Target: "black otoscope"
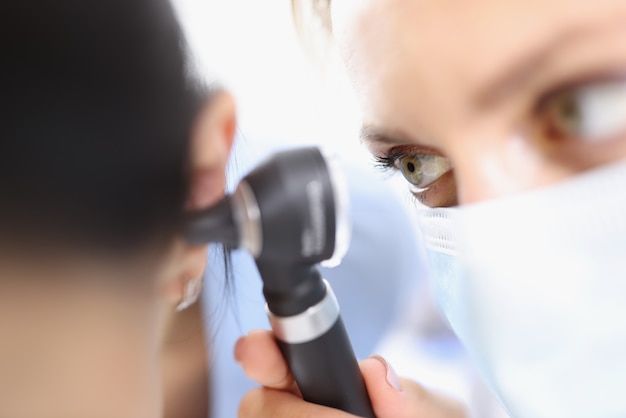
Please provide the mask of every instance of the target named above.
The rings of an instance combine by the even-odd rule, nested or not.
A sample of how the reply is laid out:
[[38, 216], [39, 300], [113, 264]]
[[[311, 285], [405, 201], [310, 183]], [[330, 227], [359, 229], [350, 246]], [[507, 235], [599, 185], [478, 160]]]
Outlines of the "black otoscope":
[[245, 177], [232, 195], [228, 195], [212, 208], [192, 214], [186, 225], [186, 238], [191, 244], [223, 243], [232, 248], [243, 247], [253, 255], [264, 284], [263, 291], [267, 304], [267, 311], [275, 337], [305, 400], [368, 418], [375, 417], [353, 350], [340, 315], [339, 305], [329, 284], [321, 277], [317, 264], [344, 255], [349, 237], [347, 218], [347, 194], [342, 189], [339, 173], [331, 160], [325, 158], [318, 148], [313, 147], [277, 153]]

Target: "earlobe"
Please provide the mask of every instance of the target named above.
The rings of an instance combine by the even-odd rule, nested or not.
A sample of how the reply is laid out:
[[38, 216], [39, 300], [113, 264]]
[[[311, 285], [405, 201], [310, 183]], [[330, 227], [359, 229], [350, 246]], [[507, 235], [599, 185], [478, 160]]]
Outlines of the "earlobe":
[[171, 307], [177, 307], [177, 311], [185, 309], [193, 304], [197, 299], [201, 291], [204, 273], [206, 269], [207, 255], [208, 250], [206, 246], [198, 247], [200, 246], [191, 247], [179, 240], [177, 240], [172, 251], [170, 261], [168, 261], [168, 267], [164, 273], [160, 293], [164, 302]]

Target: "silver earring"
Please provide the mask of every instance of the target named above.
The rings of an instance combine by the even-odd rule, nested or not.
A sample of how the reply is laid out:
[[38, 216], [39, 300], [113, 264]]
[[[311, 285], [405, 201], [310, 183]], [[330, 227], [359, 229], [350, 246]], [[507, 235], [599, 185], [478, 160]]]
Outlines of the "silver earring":
[[202, 287], [202, 277], [198, 277], [188, 281], [185, 285], [184, 290], [184, 294], [183, 298], [180, 303], [176, 307], [176, 311], [179, 312], [188, 308], [192, 305], [198, 300], [201, 293]]

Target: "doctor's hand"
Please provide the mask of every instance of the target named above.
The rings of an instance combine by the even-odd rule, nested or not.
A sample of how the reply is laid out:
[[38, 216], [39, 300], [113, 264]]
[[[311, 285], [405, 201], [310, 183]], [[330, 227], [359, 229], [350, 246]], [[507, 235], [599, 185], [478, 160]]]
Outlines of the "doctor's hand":
[[[243, 398], [239, 411], [239, 418], [350, 418], [355, 416], [341, 411], [309, 403], [303, 400], [284, 360], [271, 332], [267, 331], [253, 331], [247, 336], [240, 339], [235, 348], [235, 358], [240, 363], [248, 377], [264, 386], [251, 391]], [[377, 418], [466, 418], [465, 410], [460, 404], [445, 397], [431, 392], [414, 382], [398, 378], [386, 361], [380, 357], [372, 357], [361, 362], [360, 367]]]

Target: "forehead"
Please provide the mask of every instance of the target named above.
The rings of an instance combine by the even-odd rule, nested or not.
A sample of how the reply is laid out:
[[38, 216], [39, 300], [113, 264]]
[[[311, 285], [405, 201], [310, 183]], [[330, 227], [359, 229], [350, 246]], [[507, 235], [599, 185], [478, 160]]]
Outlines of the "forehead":
[[[626, 2], [621, 0], [333, 0], [333, 29], [363, 105], [366, 117], [374, 124], [425, 113], [432, 119], [442, 112], [448, 117], [459, 116], [465, 111], [463, 99], [471, 97], [477, 87], [483, 85], [513, 63], [525, 52], [536, 49], [560, 32], [564, 34], [577, 29], [592, 20], [598, 20], [626, 12]], [[394, 106], [389, 106], [392, 97]]]

